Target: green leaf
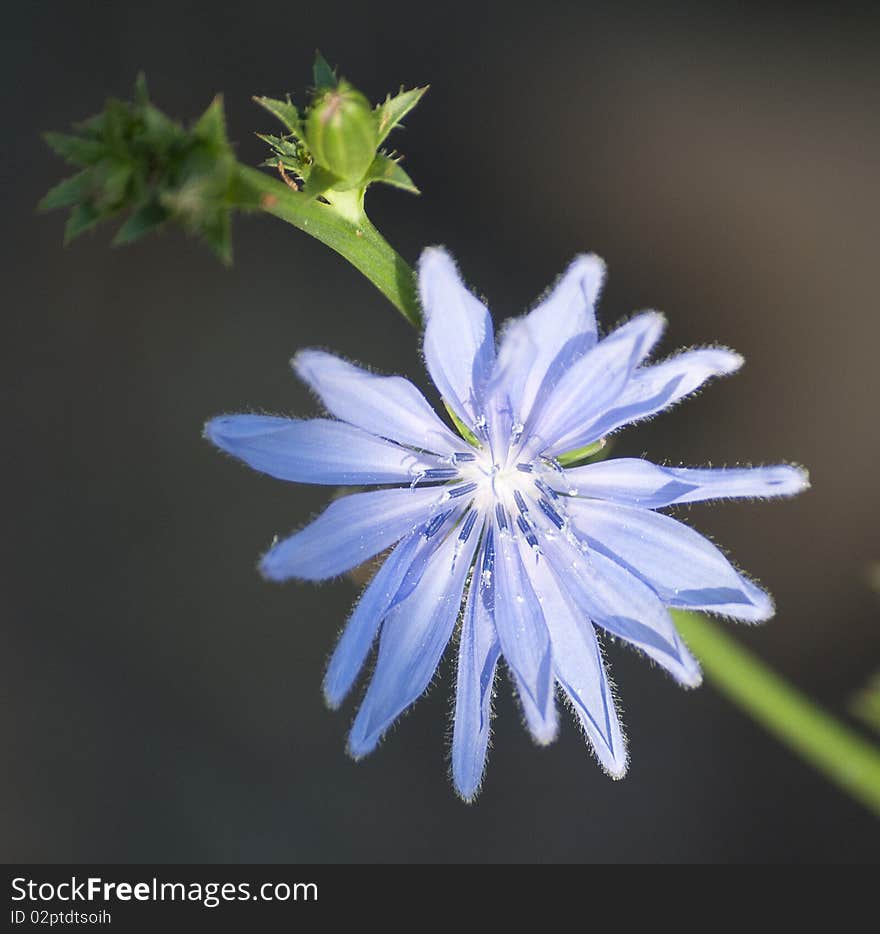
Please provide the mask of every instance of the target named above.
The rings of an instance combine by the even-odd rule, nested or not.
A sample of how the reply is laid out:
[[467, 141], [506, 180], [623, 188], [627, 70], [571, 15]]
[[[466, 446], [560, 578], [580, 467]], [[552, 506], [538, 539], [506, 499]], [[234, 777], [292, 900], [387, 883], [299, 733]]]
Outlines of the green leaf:
[[89, 203], [75, 205], [66, 224], [64, 238], [65, 245], [99, 223], [103, 216]]
[[53, 132], [49, 132], [43, 135], [46, 142], [54, 152], [70, 163], [84, 167], [97, 163], [106, 154], [106, 147], [103, 141]]
[[77, 174], [64, 180], [52, 188], [38, 204], [38, 211], [43, 212], [71, 206], [86, 199], [91, 192], [92, 188], [91, 174], [87, 169]]
[[100, 203], [103, 212], [111, 212], [125, 205], [133, 169], [130, 163], [121, 159], [107, 159], [100, 165], [100, 171], [96, 173], [95, 178], [98, 182], [101, 190], [96, 200]]
[[404, 169], [400, 166], [399, 162], [381, 153], [376, 156], [364, 179], [364, 184], [367, 185], [376, 182], [382, 182], [407, 191], [414, 194], [419, 194], [420, 192]]
[[104, 112], [103, 137], [107, 149], [117, 155], [122, 155], [126, 152], [127, 146], [135, 121], [131, 106], [119, 100], [111, 98], [106, 103]]
[[291, 157], [274, 154], [258, 164], [262, 167], [271, 169], [277, 172], [279, 168], [279, 162], [285, 172], [293, 174], [300, 178], [306, 177], [308, 173], [305, 167], [302, 167], [300, 163]]
[[170, 215], [156, 200], [151, 200], [132, 213], [120, 228], [113, 240], [113, 245], [123, 245], [132, 243], [148, 233], [154, 230], [166, 221]]
[[268, 144], [279, 155], [299, 159], [301, 148], [294, 140], [267, 134], [255, 133], [257, 137]]
[[218, 210], [203, 224], [200, 231], [208, 244], [214, 251], [220, 260], [226, 265], [232, 265], [231, 215], [228, 210]]
[[473, 433], [460, 419], [444, 398], [443, 403], [456, 429], [464, 440], [473, 447], [480, 448], [481, 444]]
[[189, 129], [167, 117], [149, 102], [145, 81], [141, 75], [136, 84], [133, 102], [109, 100], [100, 114], [77, 126], [75, 134], [47, 134], [47, 142], [63, 157], [85, 167], [83, 172], [52, 189], [39, 205], [41, 209], [71, 207], [66, 233], [67, 242], [104, 220], [131, 211], [117, 233], [113, 243], [130, 243], [169, 220], [204, 237], [225, 262], [231, 257], [229, 225], [231, 187], [238, 168], [227, 138], [222, 98], [218, 96]]
[[302, 134], [300, 118], [297, 108], [288, 100], [282, 101], [265, 97], [254, 96], [253, 100], [274, 116], [287, 128], [288, 132], [300, 138]]
[[183, 129], [180, 124], [172, 120], [150, 103], [141, 109], [141, 116], [143, 123], [145, 139], [149, 141], [150, 146], [163, 151], [179, 142], [184, 133]]
[[316, 50], [313, 68], [313, 81], [314, 87], [318, 90], [322, 90], [335, 88], [337, 84], [337, 78], [335, 73], [319, 50]]
[[217, 95], [209, 106], [193, 127], [193, 135], [220, 151], [228, 148], [225, 119], [222, 96]]
[[603, 438], [598, 441], [584, 447], [563, 453], [555, 459], [562, 467], [570, 467], [584, 462], [594, 457], [606, 448], [606, 439]]
[[147, 106], [150, 102], [146, 78], [144, 71], [140, 71], [136, 78], [134, 88], [134, 101], [137, 106], [142, 107]]
[[383, 104], [377, 106], [376, 111], [378, 140], [377, 145], [381, 143], [395, 127], [399, 125], [401, 120], [417, 105], [421, 98], [429, 90], [427, 86], [406, 91], [402, 91], [394, 97], [389, 96]]

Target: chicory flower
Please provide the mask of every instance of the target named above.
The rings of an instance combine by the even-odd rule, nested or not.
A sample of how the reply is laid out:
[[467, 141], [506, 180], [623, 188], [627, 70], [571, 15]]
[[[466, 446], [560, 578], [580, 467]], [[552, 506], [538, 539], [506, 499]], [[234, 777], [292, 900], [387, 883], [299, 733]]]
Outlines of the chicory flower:
[[451, 258], [439, 248], [425, 250], [419, 266], [420, 296], [426, 319], [424, 354], [429, 373], [459, 432], [452, 430], [411, 382], [398, 376], [378, 376], [321, 350], [302, 351], [292, 363], [332, 417], [305, 420], [250, 414], [222, 416], [208, 422], [205, 433], [217, 446], [272, 477], [302, 483], [376, 488], [338, 498], [312, 523], [267, 551], [260, 568], [271, 581], [332, 579], [382, 554], [381, 565], [359, 599], [329, 663], [323, 688], [329, 705], [336, 708], [348, 694], [378, 640], [376, 666], [350, 733], [349, 750], [356, 758], [370, 753], [395, 719], [425, 691], [456, 629], [458, 660], [451, 771], [458, 794], [470, 800], [479, 790], [486, 759], [495, 673], [502, 658], [512, 677], [528, 728], [538, 744], [550, 743], [557, 733], [557, 692], [569, 701], [601, 766], [615, 779], [626, 772], [627, 752], [602, 654], [599, 632], [634, 645], [688, 688], [700, 684], [700, 668], [677, 632], [668, 608], [697, 609], [749, 622], [764, 621], [774, 613], [771, 597], [743, 575], [705, 537], [660, 510], [673, 505], [722, 498], [787, 496], [806, 488], [806, 473], [793, 465], [726, 469], [666, 468], [641, 459], [619, 458], [567, 467], [574, 451], [591, 450], [621, 427], [657, 414], [700, 388], [709, 379], [735, 372], [743, 358], [719, 346], [692, 349], [655, 364], [647, 361], [664, 328], [662, 315], [644, 312], [600, 339], [594, 309], [604, 276], [604, 264], [593, 255], [576, 258], [543, 302], [504, 329], [497, 346], [489, 311], [463, 284]]

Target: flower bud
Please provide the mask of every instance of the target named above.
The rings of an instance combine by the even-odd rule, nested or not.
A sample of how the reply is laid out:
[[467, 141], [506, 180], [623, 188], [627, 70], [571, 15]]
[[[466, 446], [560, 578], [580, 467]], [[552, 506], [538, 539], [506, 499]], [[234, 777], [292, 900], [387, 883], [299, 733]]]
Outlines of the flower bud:
[[324, 92], [316, 101], [309, 113], [306, 124], [306, 140], [314, 161], [340, 179], [339, 188], [352, 187], [362, 180], [375, 156], [378, 143], [376, 121], [369, 101], [344, 81], [337, 86]]

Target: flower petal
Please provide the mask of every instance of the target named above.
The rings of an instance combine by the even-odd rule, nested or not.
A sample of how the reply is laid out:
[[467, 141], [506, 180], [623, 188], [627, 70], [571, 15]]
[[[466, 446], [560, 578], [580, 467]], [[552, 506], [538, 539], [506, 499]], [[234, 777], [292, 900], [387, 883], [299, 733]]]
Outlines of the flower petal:
[[282, 480], [325, 485], [347, 485], [408, 483], [430, 468], [443, 466], [443, 461], [431, 455], [423, 455], [378, 438], [350, 425], [326, 419], [298, 420], [273, 416], [243, 414], [216, 417], [206, 424], [205, 435], [216, 445], [259, 471]]
[[596, 551], [582, 553], [573, 546], [563, 545], [569, 552], [559, 563], [566, 568], [564, 583], [569, 594], [582, 613], [609, 633], [626, 641], [656, 661], [685, 687], [697, 687], [702, 679], [699, 665], [684, 645], [667, 610], [656, 593], [630, 571]]
[[339, 640], [330, 660], [324, 681], [324, 694], [328, 705], [332, 708], [338, 707], [350, 690], [365, 662], [380, 626], [413, 563], [414, 558], [423, 540], [419, 534], [411, 534], [397, 545], [378, 570], [361, 596]]
[[566, 503], [578, 536], [590, 545], [636, 575], [653, 589], [664, 603], [671, 606], [705, 610], [750, 622], [764, 621], [774, 614], [770, 597], [736, 571], [719, 550], [702, 535], [671, 517], [642, 508], [571, 497]]
[[597, 328], [594, 308], [605, 274], [604, 262], [594, 255], [583, 255], [575, 259], [548, 295], [527, 315], [509, 322], [501, 338], [494, 380], [505, 383], [515, 419], [522, 424], [526, 422], [535, 402], [551, 392], [564, 372], [597, 342]]
[[583, 427], [590, 424], [616, 400], [636, 368], [659, 340], [664, 326], [664, 318], [654, 311], [639, 315], [602, 340], [562, 374], [557, 385], [532, 411], [524, 433], [523, 459], [528, 460], [541, 452], [571, 449], [567, 439]]
[[363, 563], [392, 545], [430, 518], [445, 501], [445, 494], [435, 488], [414, 489], [404, 488], [350, 494], [332, 502], [320, 516], [300, 531], [273, 546], [262, 559], [260, 569], [268, 579], [279, 581], [295, 578], [317, 581], [337, 576]]
[[449, 535], [431, 557], [420, 582], [413, 594], [390, 613], [383, 624], [376, 668], [363, 702], [358, 712], [349, 737], [349, 752], [358, 759], [373, 750], [381, 736], [402, 711], [415, 701], [428, 686], [450, 637], [459, 614], [464, 586], [476, 544], [476, 536], [471, 536], [462, 551], [458, 535]]
[[526, 565], [530, 579], [543, 609], [552, 644], [553, 662], [556, 677], [571, 701], [586, 734], [602, 766], [612, 777], [619, 778], [625, 774], [627, 765], [626, 747], [595, 633], [589, 618], [577, 610], [547, 561], [543, 559]]
[[482, 415], [484, 391], [492, 372], [495, 357], [494, 334], [491, 318], [485, 306], [465, 287], [450, 256], [442, 248], [429, 248], [423, 251], [419, 265], [419, 289], [426, 320], [424, 339], [424, 351], [427, 367], [436, 386], [446, 402], [463, 422], [472, 428]]
[[566, 470], [562, 476], [553, 472], [548, 475], [548, 482], [557, 489], [587, 497], [603, 499], [625, 504], [655, 509], [677, 504], [737, 497], [758, 498], [795, 495], [808, 487], [808, 477], [803, 469], [787, 465], [779, 465], [749, 468], [677, 468], [663, 467], [638, 458], [617, 458]]
[[613, 405], [582, 431], [563, 440], [557, 453], [582, 447], [607, 435], [624, 425], [650, 417], [672, 406], [697, 390], [709, 379], [731, 374], [740, 368], [744, 361], [742, 356], [724, 348], [703, 348], [685, 352], [660, 363], [638, 369]]
[[[499, 531], [496, 526], [494, 535], [495, 623], [504, 657], [514, 677], [528, 727], [536, 742], [544, 746], [554, 740], [558, 729], [558, 719], [555, 705], [551, 645], [549, 635], [541, 607], [525, 571], [517, 539], [508, 531]], [[535, 560], [535, 554], [525, 545], [528, 552], [525, 560]]]
[[292, 363], [296, 372], [315, 392], [329, 412], [337, 418], [377, 436], [410, 446], [448, 456], [462, 449], [463, 442], [441, 421], [422, 394], [411, 382], [401, 377], [376, 375], [323, 351], [305, 350], [297, 354]]
[[500, 646], [494, 623], [494, 587], [491, 568], [488, 563], [485, 541], [479, 551], [467, 599], [459, 647], [452, 755], [452, 772], [455, 788], [464, 800], [472, 800], [479, 790], [484, 770], [490, 730], [492, 691]]

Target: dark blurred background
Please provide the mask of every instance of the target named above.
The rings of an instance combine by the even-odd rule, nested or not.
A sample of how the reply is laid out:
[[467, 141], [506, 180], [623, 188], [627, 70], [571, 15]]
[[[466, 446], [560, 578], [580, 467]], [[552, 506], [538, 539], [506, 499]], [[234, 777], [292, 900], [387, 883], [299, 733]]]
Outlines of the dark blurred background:
[[447, 778], [452, 665], [372, 757], [356, 765], [343, 752], [353, 705], [331, 714], [319, 693], [324, 664], [356, 593], [351, 583], [277, 587], [261, 581], [254, 564], [267, 544], [320, 509], [329, 492], [264, 479], [220, 456], [199, 437], [206, 416], [248, 408], [308, 415], [314, 406], [287, 366], [297, 348], [318, 344], [426, 385], [412, 331], [365, 279], [318, 243], [271, 218], [237, 220], [234, 269], [225, 272], [204, 247], [174, 233], [111, 251], [106, 230], [62, 249], [62, 216], [35, 216], [35, 202], [66, 171], [38, 137], [98, 110], [108, 94], [128, 96], [137, 70], [146, 70], [155, 102], [177, 117], [194, 118], [220, 90], [241, 159], [255, 164], [264, 154], [252, 131], [274, 129], [249, 95], [303, 91], [316, 45], [376, 101], [399, 86], [431, 82], [432, 90], [395, 141], [424, 196], [372, 189], [367, 202], [373, 219], [410, 261], [426, 243], [446, 243], [500, 320], [527, 308], [578, 251], [595, 250], [610, 266], [600, 315], [606, 328], [635, 309], [660, 307], [671, 321], [664, 349], [717, 341], [745, 353], [746, 369], [667, 416], [621, 436], [615, 452], [695, 465], [797, 461], [810, 467], [814, 489], [794, 502], [693, 507], [688, 517], [774, 592], [779, 614], [768, 626], [735, 631], [752, 650], [841, 717], [880, 658], [879, 599], [866, 584], [867, 567], [879, 557], [877, 244], [880, 239], [880, 30], [877, 15], [841, 5], [664, 4], [662, 9], [624, 4], [281, 5], [153, 0], [150, 4], [33, 2], [8, 9], [3, 34], [4, 406], [3, 675], [0, 858], [19, 861], [838, 861], [877, 858], [877, 822], [706, 685], [688, 694], [623, 646], [608, 651], [623, 703], [632, 759], [629, 777], [614, 784], [597, 769], [572, 723], [543, 751], [527, 738], [506, 681], [501, 681], [488, 776], [476, 806], [459, 803]]

